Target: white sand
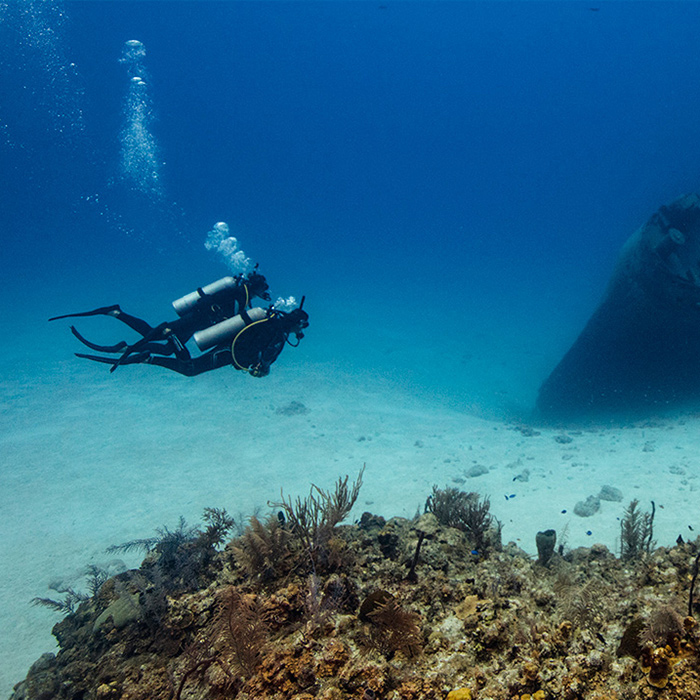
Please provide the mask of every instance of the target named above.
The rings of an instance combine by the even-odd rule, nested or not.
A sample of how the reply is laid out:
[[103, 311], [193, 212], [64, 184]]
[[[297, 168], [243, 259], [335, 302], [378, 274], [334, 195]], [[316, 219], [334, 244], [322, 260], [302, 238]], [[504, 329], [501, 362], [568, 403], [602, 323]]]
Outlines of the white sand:
[[[104, 553], [108, 545], [151, 535], [160, 526], [176, 527], [180, 515], [196, 525], [205, 506], [224, 507], [236, 517], [279, 497], [280, 486], [290, 495], [306, 495], [311, 482], [330, 487], [339, 475], [355, 476], [364, 463], [368, 466], [355, 516], [366, 510], [386, 516], [412, 516], [423, 506], [433, 484], [451, 485], [490, 496], [493, 513], [503, 522], [503, 541], [513, 540], [532, 553], [536, 531], [554, 527], [570, 548], [600, 542], [616, 551], [620, 516], [631, 499], [637, 498], [645, 508], [656, 501], [655, 537], [659, 545], [671, 545], [679, 534], [692, 538], [700, 526], [695, 505], [700, 460], [698, 418], [663, 422], [654, 427], [571, 433], [572, 441], [563, 445], [554, 439], [561, 431], [545, 430], [530, 438], [510, 425], [475, 417], [417, 396], [412, 387], [366, 374], [347, 373], [331, 365], [295, 362], [292, 354], [262, 381], [225, 370], [190, 380], [148, 367], [125, 367], [112, 376], [101, 366], [67, 360], [48, 370], [22, 372], [20, 361], [3, 374], [0, 421], [0, 523], [0, 697], [7, 697], [41, 652], [56, 650], [50, 628], [61, 616], [29, 603], [34, 596], [61, 597], [47, 587], [52, 579], [62, 579], [84, 588], [79, 572], [87, 563], [104, 564], [114, 557]], [[604, 484], [621, 489], [623, 502], [603, 502], [598, 513], [585, 519], [572, 514], [576, 502], [598, 492]], [[310, 410], [306, 415], [279, 415], [275, 409], [299, 400]], [[478, 477], [465, 476], [477, 464], [489, 470]], [[123, 557], [129, 565], [137, 565], [139, 557]], [[529, 480], [514, 480], [528, 469]]]

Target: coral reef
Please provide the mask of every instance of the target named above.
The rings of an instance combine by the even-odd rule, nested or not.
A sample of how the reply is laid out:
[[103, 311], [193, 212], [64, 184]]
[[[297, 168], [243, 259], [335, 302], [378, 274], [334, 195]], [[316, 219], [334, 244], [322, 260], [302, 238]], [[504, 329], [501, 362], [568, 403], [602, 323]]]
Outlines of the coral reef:
[[[102, 583], [88, 599], [77, 601], [53, 630], [61, 651], [43, 655], [16, 688], [11, 700], [218, 700], [232, 697], [241, 700], [555, 700], [689, 700], [700, 697], [700, 633], [694, 616], [682, 616], [694, 604], [691, 580], [697, 577], [700, 541], [651, 549], [650, 518], [628, 509], [634, 542], [620, 559], [601, 545], [564, 552], [548, 547], [546, 567], [511, 543], [501, 547], [488, 518], [488, 502], [470, 494], [433, 492], [430, 512], [412, 520], [364, 514], [355, 524], [341, 525], [358, 493], [362, 475], [352, 487], [341, 479], [332, 493], [315, 488], [306, 500], [281, 499], [282, 516], [251, 520], [245, 532], [221, 547], [232, 522], [223, 511], [208, 511], [207, 529], [161, 529], [157, 538], [135, 542], [149, 551], [140, 569], [125, 572]], [[469, 529], [453, 513], [468, 512], [479, 528]], [[437, 515], [453, 518], [443, 525]]]

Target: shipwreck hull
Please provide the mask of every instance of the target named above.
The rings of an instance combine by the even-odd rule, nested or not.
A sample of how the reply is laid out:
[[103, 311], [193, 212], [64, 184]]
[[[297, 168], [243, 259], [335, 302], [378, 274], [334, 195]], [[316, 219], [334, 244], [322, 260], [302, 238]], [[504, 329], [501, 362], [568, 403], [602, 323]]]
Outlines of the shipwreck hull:
[[559, 421], [602, 418], [616, 414], [633, 417], [662, 411], [695, 402], [700, 406], [700, 198], [693, 193], [661, 208], [625, 244], [602, 301], [573, 345], [541, 386], [537, 402], [537, 413], [546, 420]]

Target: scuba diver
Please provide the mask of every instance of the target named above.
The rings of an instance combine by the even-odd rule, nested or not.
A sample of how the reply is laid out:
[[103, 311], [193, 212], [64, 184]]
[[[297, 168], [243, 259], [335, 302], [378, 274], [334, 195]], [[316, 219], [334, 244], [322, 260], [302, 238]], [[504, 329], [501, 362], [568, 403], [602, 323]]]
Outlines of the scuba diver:
[[[303, 309], [304, 297], [298, 308], [288, 312], [270, 308], [251, 307], [251, 300], [257, 296], [269, 302], [268, 285], [264, 276], [257, 272], [257, 265], [255, 270], [246, 276], [226, 277], [180, 298], [172, 303], [180, 318], [153, 327], [145, 321], [122, 311], [118, 305], [103, 307], [90, 311], [53, 317], [49, 320], [100, 315], [111, 316], [124, 323], [141, 335], [141, 339], [132, 344], [122, 341], [111, 346], [98, 345], [84, 338], [74, 326], [69, 327], [74, 336], [87, 347], [98, 352], [120, 355], [113, 357], [75, 353], [79, 357], [111, 365], [110, 372], [125, 364], [155, 364], [187, 376], [194, 376], [229, 364], [256, 377], [266, 376], [286, 343], [296, 346], [303, 336], [303, 329], [308, 326], [308, 315]], [[193, 358], [185, 345], [191, 337], [203, 353]], [[297, 343], [291, 343], [288, 339], [294, 332]]]

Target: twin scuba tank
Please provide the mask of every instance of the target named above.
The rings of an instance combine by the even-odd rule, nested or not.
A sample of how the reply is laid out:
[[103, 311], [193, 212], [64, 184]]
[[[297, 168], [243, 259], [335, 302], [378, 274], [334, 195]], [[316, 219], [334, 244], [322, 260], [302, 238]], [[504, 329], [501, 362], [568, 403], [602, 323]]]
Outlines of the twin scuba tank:
[[[254, 322], [263, 320], [267, 315], [267, 311], [259, 307], [255, 307], [248, 310], [244, 316], [240, 314], [194, 333], [193, 338], [199, 349], [203, 351], [215, 346], [230, 341], [244, 328]], [[227, 276], [180, 298], [171, 303], [179, 316], [183, 316], [194, 309], [197, 303], [205, 296], [210, 296], [230, 288], [234, 288], [241, 282], [233, 277]]]

